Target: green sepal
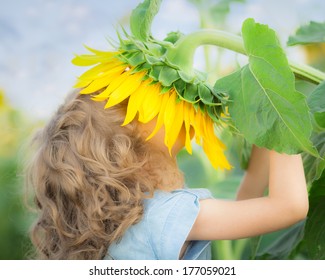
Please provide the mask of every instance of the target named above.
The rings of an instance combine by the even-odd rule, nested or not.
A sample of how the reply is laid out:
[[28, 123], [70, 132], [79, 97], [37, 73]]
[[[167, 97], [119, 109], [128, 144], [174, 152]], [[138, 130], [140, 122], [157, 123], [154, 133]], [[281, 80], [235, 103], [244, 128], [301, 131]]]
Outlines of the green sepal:
[[159, 80], [159, 76], [161, 71], [163, 67], [164, 66], [160, 66], [156, 65], [158, 66], [152, 66], [149, 72], [148, 73], [149, 77], [155, 80]]
[[206, 104], [211, 105], [213, 104], [213, 95], [212, 95], [210, 90], [204, 84], [200, 83], [198, 86], [198, 93], [200, 98], [202, 102]]
[[171, 88], [172, 87], [162, 87], [161, 91], [159, 92], [162, 94], [164, 94], [168, 92]]
[[185, 72], [181, 70], [179, 70], [178, 73], [181, 79], [186, 82], [189, 83], [193, 83], [195, 80], [195, 76], [193, 75], [188, 74]]
[[142, 52], [135, 52], [130, 55], [127, 54], [125, 57], [126, 57], [128, 61], [132, 66], [136, 66], [140, 64], [142, 64], [146, 62], [144, 55]]
[[177, 80], [176, 83], [175, 81], [173, 85], [175, 89], [179, 96], [183, 96], [184, 94], [185, 89], [186, 87], [186, 83], [181, 79]]
[[151, 34], [151, 28], [152, 22], [156, 14], [158, 13], [160, 5], [162, 1], [163, 0], [145, 0], [136, 7], [132, 12], [130, 19], [130, 26], [132, 34], [138, 39], [142, 41], [147, 41]]
[[199, 82], [206, 81], [208, 77], [207, 73], [201, 71], [195, 70], [193, 71], [195, 75], [194, 76], [197, 83]]
[[174, 82], [180, 78], [176, 69], [171, 68], [167, 66], [163, 66], [160, 72], [159, 76], [159, 80], [163, 86], [171, 86], [173, 82]]
[[142, 64], [141, 64], [136, 67], [138, 70], [139, 71], [144, 71], [142, 70], [149, 71], [149, 68], [150, 70], [152, 66], [148, 63], [146, 62]]
[[146, 60], [149, 64], [154, 65], [163, 65], [163, 60], [162, 62], [161, 58], [146, 54], [145, 57]]
[[206, 107], [208, 106], [204, 106], [206, 105], [201, 102], [198, 102], [198, 108], [202, 111], [200, 112], [206, 113]]
[[183, 94], [184, 99], [190, 102], [196, 102], [198, 99], [198, 87], [197, 85], [188, 83], [187, 85], [186, 83], [186, 87], [184, 91], [184, 96]]
[[[220, 123], [220, 117], [219, 119], [220, 112], [216, 112], [218, 111], [216, 110], [221, 111], [220, 108], [220, 106], [206, 106], [206, 111], [211, 119], [216, 123]], [[218, 109], [219, 107], [219, 110]]]
[[175, 44], [180, 38], [184, 36], [184, 34], [178, 31], [176, 32], [172, 32], [168, 33], [166, 39], [165, 37], [164, 41], [169, 42], [173, 44]]
[[132, 73], [136, 73], [141, 71], [145, 71], [148, 72], [148, 71], [151, 67], [151, 65], [147, 63], [144, 63], [140, 64], [135, 67], [134, 68], [132, 71]]

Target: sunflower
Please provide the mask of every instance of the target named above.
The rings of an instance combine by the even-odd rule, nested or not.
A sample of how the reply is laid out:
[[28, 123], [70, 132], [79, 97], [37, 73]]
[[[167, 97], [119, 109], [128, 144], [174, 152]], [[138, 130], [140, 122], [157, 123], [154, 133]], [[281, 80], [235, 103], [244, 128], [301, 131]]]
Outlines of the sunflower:
[[191, 138], [190, 131], [194, 129], [196, 143], [202, 146], [204, 151], [214, 168], [230, 169], [230, 165], [227, 160], [224, 154], [225, 146], [217, 137], [214, 132], [214, 123], [210, 116], [198, 106], [196, 107], [190, 102], [181, 97], [173, 86], [165, 88], [161, 82], [155, 80], [149, 76], [146, 69], [139, 71], [139, 67], [128, 64], [120, 52], [108, 52], [96, 50], [87, 47], [91, 54], [87, 55], [77, 55], [72, 61], [75, 65], [82, 66], [94, 66], [79, 77], [75, 87], [82, 88], [79, 94], [92, 94], [92, 99], [96, 101], [107, 101], [104, 108], [109, 108], [125, 100], [128, 100], [127, 110], [125, 119], [122, 125], [126, 125], [137, 118], [140, 123], [147, 123], [157, 117], [156, 126], [147, 139], [152, 138], [164, 125], [165, 131], [165, 137], [164, 142], [170, 153], [177, 139], [182, 127], [186, 130], [185, 147], [188, 153], [192, 154]]

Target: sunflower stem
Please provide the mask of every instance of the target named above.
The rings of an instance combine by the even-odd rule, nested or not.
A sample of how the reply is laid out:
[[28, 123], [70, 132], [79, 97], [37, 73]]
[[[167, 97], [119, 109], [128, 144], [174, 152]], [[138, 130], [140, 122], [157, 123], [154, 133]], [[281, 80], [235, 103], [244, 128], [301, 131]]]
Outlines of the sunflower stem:
[[241, 37], [222, 31], [206, 29], [202, 29], [202, 30], [194, 32], [181, 38], [172, 48], [168, 49], [167, 53], [167, 57], [169, 61], [177, 65], [184, 71], [188, 73], [191, 73], [193, 69], [193, 64], [194, 54], [197, 48], [202, 45], [213, 45], [223, 47], [232, 50], [236, 52], [245, 54], [244, 46]]
[[[174, 46], [169, 48], [166, 54], [168, 61], [178, 66], [182, 70], [189, 74], [193, 74], [193, 65], [194, 55], [197, 48], [202, 45], [213, 45], [234, 51], [241, 54], [247, 55], [244, 45], [242, 37], [227, 32], [211, 29], [202, 29], [202, 30], [194, 32], [181, 38]], [[296, 76], [302, 79], [318, 84], [325, 80], [325, 73], [305, 64], [298, 64], [289, 60], [289, 65]]]

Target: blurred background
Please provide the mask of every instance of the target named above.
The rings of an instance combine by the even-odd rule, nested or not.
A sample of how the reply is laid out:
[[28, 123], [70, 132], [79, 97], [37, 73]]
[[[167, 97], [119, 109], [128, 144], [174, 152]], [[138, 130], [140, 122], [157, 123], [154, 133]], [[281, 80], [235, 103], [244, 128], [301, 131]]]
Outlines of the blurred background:
[[[140, 0], [122, 0], [118, 1], [88, 0], [0, 0], [0, 173], [0, 259], [26, 259], [30, 246], [27, 233], [34, 216], [26, 210], [23, 200], [23, 183], [22, 172], [28, 140], [35, 130], [44, 124], [71, 89], [77, 76], [86, 70], [72, 65], [71, 60], [75, 54], [85, 53], [84, 44], [97, 49], [111, 49], [107, 39], [117, 39], [116, 30], [122, 26], [128, 30], [129, 16]], [[325, 21], [325, 1], [319, 0], [182, 0], [164, 0], [159, 13], [155, 18], [152, 29], [154, 37], [162, 40], [169, 31], [179, 31], [189, 33], [200, 28], [216, 28], [239, 34], [243, 20], [251, 16], [258, 22], [267, 24], [277, 32], [282, 46], [286, 46], [287, 38], [294, 33], [298, 27], [311, 21]], [[190, 187], [209, 187], [216, 197], [233, 198], [243, 173], [240, 167], [240, 159], [229, 135], [221, 135], [229, 147], [228, 156], [235, 169], [227, 173], [214, 171], [198, 148], [191, 157], [182, 152], [179, 157], [179, 162]], [[197, 52], [195, 63], [197, 68], [208, 72], [211, 81], [232, 71], [245, 62], [245, 57], [213, 47], [200, 47]], [[263, 251], [281, 232], [265, 236], [260, 240], [219, 241], [214, 243], [213, 258], [226, 259], [248, 259], [257, 254], [255, 243], [259, 243], [259, 251]], [[307, 47], [291, 47], [285, 49], [290, 58], [311, 64], [323, 70], [325, 63], [318, 58], [320, 54], [324, 55], [324, 48], [314, 49]]]

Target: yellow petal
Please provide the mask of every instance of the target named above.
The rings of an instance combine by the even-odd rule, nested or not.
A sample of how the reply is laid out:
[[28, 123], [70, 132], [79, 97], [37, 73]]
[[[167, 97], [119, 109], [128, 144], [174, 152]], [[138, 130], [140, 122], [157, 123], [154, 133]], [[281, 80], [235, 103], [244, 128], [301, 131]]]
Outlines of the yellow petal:
[[129, 76], [116, 90], [112, 92], [106, 105], [105, 108], [108, 108], [113, 106], [121, 102], [127, 98], [140, 86], [142, 82], [142, 78], [144, 77], [145, 73], [143, 72], [138, 72], [134, 74]]
[[203, 149], [209, 159], [211, 163], [214, 168], [229, 169], [232, 167], [230, 165], [224, 154], [225, 146], [216, 135], [214, 131], [214, 124], [212, 120], [207, 116], [204, 116], [203, 129], [204, 127], [203, 136]]
[[148, 90], [149, 90], [148, 83], [150, 83], [150, 79], [143, 81], [142, 83], [134, 93], [132, 93], [129, 99], [128, 104], [126, 116], [124, 121], [122, 125], [126, 125], [132, 121], [135, 117], [138, 112], [141, 105], [146, 95]]
[[185, 143], [185, 147], [188, 153], [191, 154], [192, 154], [191, 138], [190, 131], [191, 128], [190, 123], [190, 117], [191, 111], [190, 113], [190, 108], [194, 106], [191, 105], [187, 102], [181, 101], [185, 103], [183, 104], [184, 108], [184, 112], [183, 110], [184, 116], [184, 121], [186, 134]]
[[164, 118], [165, 132], [165, 144], [168, 148], [170, 152], [172, 147], [169, 142], [170, 133], [172, 133], [172, 128], [175, 117], [176, 111], [176, 95], [175, 91], [172, 91], [170, 96], [169, 97], [165, 110]]
[[116, 79], [120, 76], [124, 69], [114, 69], [117, 71], [113, 72], [112, 70], [111, 75], [102, 77], [103, 78], [98, 78], [92, 81], [92, 83], [90, 84], [80, 92], [83, 94], [86, 94], [95, 93], [95, 92], [108, 86], [112, 81]]
[[160, 130], [164, 123], [164, 115], [167, 103], [169, 99], [169, 94], [168, 92], [161, 95], [159, 95], [160, 101], [161, 99], [161, 106], [158, 115], [156, 125], [154, 129], [150, 135], [148, 136], [146, 140], [148, 140], [150, 139]]
[[113, 91], [117, 89], [129, 76], [130, 75], [130, 71], [126, 71], [119, 75], [117, 73], [114, 77], [113, 74], [111, 78], [112, 80], [110, 84], [109, 84], [105, 90], [98, 95], [94, 96], [93, 99], [97, 101], [103, 101], [107, 99]]
[[72, 63], [75, 65], [80, 66], [88, 66], [96, 64], [100, 62], [96, 56], [92, 55], [76, 55], [75, 58], [72, 59]]
[[217, 149], [224, 150], [225, 148], [225, 146], [216, 135], [214, 131], [214, 124], [212, 120], [208, 117], [206, 117], [205, 120], [204, 138], [209, 142], [214, 144]]
[[202, 125], [203, 120], [202, 115], [200, 109], [196, 110], [198, 111], [194, 111], [194, 115], [193, 112], [191, 116], [193, 118], [192, 120], [193, 126], [195, 129], [195, 139], [197, 144], [200, 145], [201, 145], [201, 139], [204, 133]]
[[[120, 70], [120, 68], [122, 72], [127, 66], [125, 64], [118, 60], [117, 60], [110, 63], [100, 64], [96, 66], [93, 67], [84, 73], [78, 78], [81, 80], [85, 79], [88, 80], [94, 80], [94, 79], [103, 77], [103, 76], [111, 74], [111, 72], [115, 72]], [[119, 70], [116, 69], [117, 67]], [[111, 70], [115, 69], [114, 71]]]
[[141, 113], [141, 118], [139, 118], [139, 122], [147, 123], [153, 119], [154, 117], [158, 115], [161, 105], [160, 88], [160, 84], [156, 84], [154, 85], [150, 85], [149, 88], [150, 88], [147, 93], [143, 101], [142, 105], [139, 109]]
[[231, 166], [225, 156], [222, 150], [218, 149], [218, 147], [217, 147], [211, 143], [208, 143], [204, 141], [203, 144], [203, 149], [213, 167], [216, 168], [227, 169], [227, 170], [231, 169]]
[[103, 51], [92, 48], [86, 45], [84, 45], [86, 49], [87, 49], [91, 52], [95, 54], [100, 56], [104, 56], [111, 57], [111, 58], [117, 55], [119, 52]]
[[89, 84], [93, 81], [83, 80], [78, 80], [76, 84], [75, 83], [74, 88], [83, 88], [89, 86]]
[[109, 52], [99, 51], [86, 47], [87, 48], [95, 54], [76, 55], [74, 59], [72, 59], [72, 63], [78, 66], [88, 66], [93, 65], [98, 63], [102, 63], [111, 61], [117, 54], [116, 52]]
[[166, 127], [166, 134], [168, 139], [167, 140], [169, 151], [171, 154], [171, 149], [179, 136], [179, 134], [183, 125], [184, 120], [183, 117], [183, 102], [176, 102], [176, 99], [175, 102], [175, 115], [172, 123], [169, 130]]

